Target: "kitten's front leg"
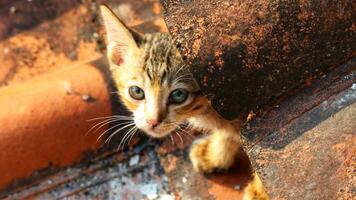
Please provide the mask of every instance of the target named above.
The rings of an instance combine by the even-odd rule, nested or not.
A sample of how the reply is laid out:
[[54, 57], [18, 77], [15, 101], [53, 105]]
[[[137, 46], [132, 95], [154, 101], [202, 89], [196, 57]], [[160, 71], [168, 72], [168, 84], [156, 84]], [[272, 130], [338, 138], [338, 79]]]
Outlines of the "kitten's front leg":
[[[191, 124], [199, 129], [208, 129], [212, 134], [201, 139], [196, 140], [191, 147], [190, 156], [194, 169], [200, 172], [208, 173], [216, 170], [227, 169], [231, 167], [234, 163], [236, 156], [240, 150], [240, 130], [239, 125], [223, 119], [212, 109], [206, 113], [190, 118], [189, 121]], [[255, 199], [264, 200], [268, 200], [269, 198], [267, 193], [263, 186], [261, 181], [255, 173], [253, 179], [248, 185], [245, 190], [243, 200], [250, 200]]]
[[234, 163], [236, 156], [240, 149], [240, 131], [239, 126], [229, 121], [222, 119], [213, 109], [210, 112], [203, 115], [196, 116], [188, 120], [192, 125], [201, 129], [208, 129], [211, 134], [203, 138], [196, 140], [191, 147], [190, 156], [193, 166], [197, 171], [209, 173], [215, 170], [222, 170], [230, 168]]

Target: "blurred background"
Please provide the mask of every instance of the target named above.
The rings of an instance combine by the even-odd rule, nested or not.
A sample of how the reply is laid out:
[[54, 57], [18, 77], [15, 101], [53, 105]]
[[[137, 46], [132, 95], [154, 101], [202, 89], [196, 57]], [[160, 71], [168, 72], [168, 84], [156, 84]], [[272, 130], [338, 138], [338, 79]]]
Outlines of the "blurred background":
[[158, 0], [131, 1], [130, 0], [96, 1], [67, 1], [53, 0], [49, 1], [35, 0], [16, 0], [12, 1], [2, 0], [0, 2], [0, 47], [2, 51], [0, 55], [0, 61], [2, 65], [0, 73], [0, 86], [5, 86], [20, 82], [55, 69], [65, 66], [74, 62], [87, 60], [102, 54], [104, 48], [102, 27], [99, 24], [99, 15], [97, 6], [103, 3], [109, 5], [119, 16], [124, 22], [142, 32], [166, 32], [167, 30], [162, 17], [162, 9]]

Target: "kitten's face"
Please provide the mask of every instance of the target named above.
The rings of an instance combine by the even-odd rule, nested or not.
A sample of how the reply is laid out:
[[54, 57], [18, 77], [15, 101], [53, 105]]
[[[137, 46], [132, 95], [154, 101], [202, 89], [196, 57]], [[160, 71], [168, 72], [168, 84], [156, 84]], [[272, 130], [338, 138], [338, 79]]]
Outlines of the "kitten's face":
[[136, 126], [148, 134], [154, 137], [161, 137], [165, 136], [175, 129], [188, 118], [202, 112], [207, 104], [206, 100], [201, 94], [199, 88], [189, 72], [171, 38], [168, 34], [156, 34], [139, 36], [129, 31], [106, 7], [102, 7], [102, 13], [108, 37], [108, 56], [110, 61], [113, 78], [117, 86], [121, 100], [129, 110], [133, 113]]

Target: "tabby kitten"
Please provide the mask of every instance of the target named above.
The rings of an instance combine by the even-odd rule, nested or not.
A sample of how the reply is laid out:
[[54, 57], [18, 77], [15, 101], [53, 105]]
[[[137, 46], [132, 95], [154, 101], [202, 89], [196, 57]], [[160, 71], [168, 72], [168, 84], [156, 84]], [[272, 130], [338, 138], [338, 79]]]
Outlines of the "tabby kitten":
[[113, 78], [118, 89], [120, 98], [126, 107], [133, 113], [135, 125], [140, 129], [152, 137], [159, 138], [167, 136], [180, 125], [186, 123], [198, 130], [211, 133], [209, 135], [201, 139], [196, 140], [191, 147], [190, 156], [194, 169], [200, 172], [211, 172], [215, 170], [227, 169], [233, 165], [235, 157], [240, 149], [240, 132], [238, 124], [224, 119], [212, 108], [208, 100], [201, 92], [199, 87], [193, 78], [174, 43], [170, 35], [162, 33], [140, 35], [126, 27], [123, 22], [119, 20], [111, 10], [105, 6], [100, 6], [107, 37], [107, 53]]

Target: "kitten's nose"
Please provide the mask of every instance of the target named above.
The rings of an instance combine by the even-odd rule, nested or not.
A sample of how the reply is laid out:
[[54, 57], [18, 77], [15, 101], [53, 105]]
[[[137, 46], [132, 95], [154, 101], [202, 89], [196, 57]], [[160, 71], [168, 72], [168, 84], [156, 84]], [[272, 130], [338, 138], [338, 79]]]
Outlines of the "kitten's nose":
[[157, 127], [160, 122], [156, 119], [147, 119], [146, 121], [147, 123], [150, 127], [152, 129], [156, 127]]

